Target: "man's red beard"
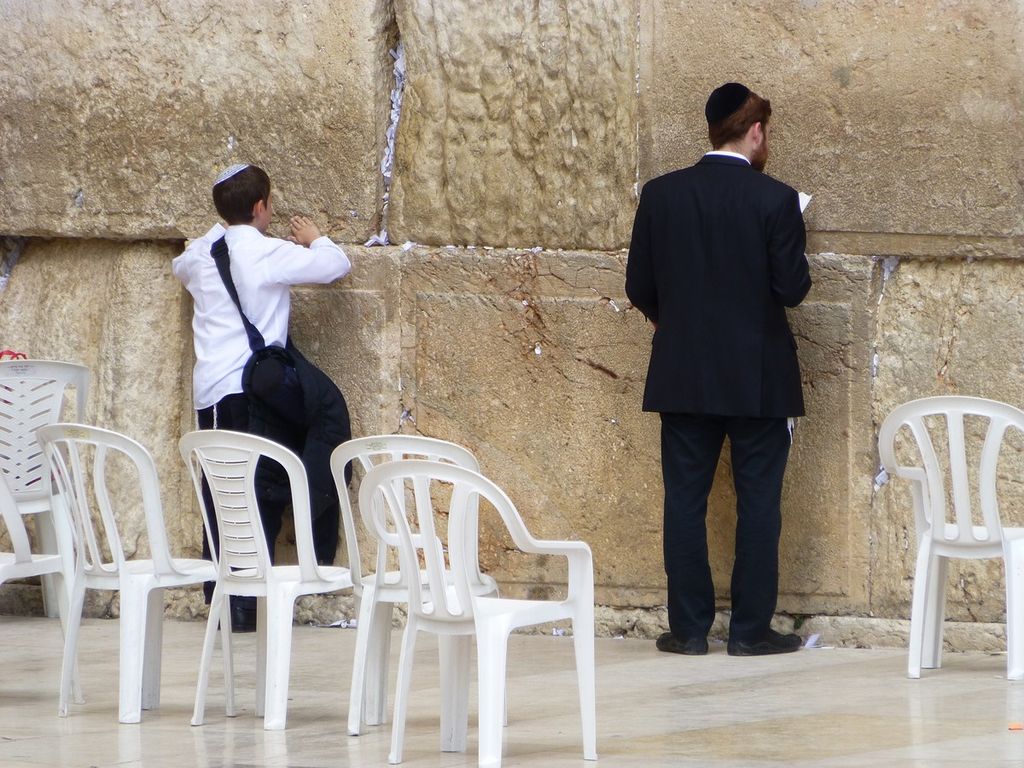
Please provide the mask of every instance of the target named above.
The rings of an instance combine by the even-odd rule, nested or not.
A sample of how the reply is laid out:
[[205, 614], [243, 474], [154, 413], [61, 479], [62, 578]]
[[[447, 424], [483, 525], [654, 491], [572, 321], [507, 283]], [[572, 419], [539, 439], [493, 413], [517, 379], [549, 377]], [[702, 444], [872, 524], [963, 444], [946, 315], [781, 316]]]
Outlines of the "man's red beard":
[[767, 142], [762, 142], [762, 143], [750, 158], [751, 166], [759, 172], [763, 171], [766, 165], [768, 158], [768, 149]]

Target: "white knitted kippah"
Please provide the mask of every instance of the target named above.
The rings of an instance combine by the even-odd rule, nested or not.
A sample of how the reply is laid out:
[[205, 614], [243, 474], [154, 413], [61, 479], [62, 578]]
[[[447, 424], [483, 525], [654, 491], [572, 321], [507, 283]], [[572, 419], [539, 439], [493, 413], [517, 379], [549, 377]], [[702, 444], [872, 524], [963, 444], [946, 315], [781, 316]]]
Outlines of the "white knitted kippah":
[[213, 186], [216, 186], [251, 166], [247, 164], [235, 164], [222, 171], [215, 181]]

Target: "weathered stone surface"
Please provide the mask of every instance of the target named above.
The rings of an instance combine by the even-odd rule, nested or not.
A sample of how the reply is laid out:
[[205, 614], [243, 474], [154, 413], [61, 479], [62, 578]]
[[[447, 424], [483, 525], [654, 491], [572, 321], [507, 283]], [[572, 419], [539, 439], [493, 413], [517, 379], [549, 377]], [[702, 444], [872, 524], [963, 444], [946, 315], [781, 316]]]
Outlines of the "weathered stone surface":
[[[506, 488], [538, 536], [584, 538], [594, 550], [600, 603], [627, 606], [663, 604], [660, 455], [657, 416], [639, 412], [651, 332], [622, 299], [622, 263], [618, 257], [571, 253], [471, 252], [416, 252], [403, 278], [405, 377], [415, 383], [417, 430], [465, 444], [477, 453], [485, 472]], [[864, 258], [824, 256], [814, 259], [815, 293], [792, 317], [802, 344], [809, 416], [799, 427], [786, 491], [781, 610], [804, 612], [859, 606], [867, 599], [868, 521], [871, 463], [869, 364], [870, 360], [872, 263]], [[484, 558], [498, 578], [539, 594], [563, 579], [562, 565], [508, 556], [496, 528], [485, 526]], [[712, 555], [720, 595], [726, 598], [732, 561], [734, 506], [726, 454], [708, 514]]]
[[85, 237], [143, 238], [197, 236], [216, 218], [209, 187], [220, 168], [238, 161], [256, 162], [267, 169], [277, 190], [278, 211], [312, 214], [338, 238], [362, 241], [375, 227], [380, 198], [379, 168], [386, 114], [384, 108], [386, 2], [317, 0], [300, 4], [185, 0], [170, 4], [136, 3], [125, 0], [16, 2], [2, 2], [4, 64], [0, 66], [0, 157], [0, 232]]
[[[343, 280], [328, 286], [293, 288], [292, 333], [299, 348], [338, 384], [347, 402], [354, 437], [396, 432], [401, 426], [403, 406], [399, 368], [400, 330], [398, 311], [400, 276], [399, 263], [391, 249], [345, 248], [353, 264], [353, 272]], [[359, 486], [354, 482], [351, 497], [360, 539], [359, 545], [363, 567], [372, 572], [374, 550], [358, 517], [355, 495]], [[294, 530], [289, 519], [285, 525], [279, 550], [281, 562], [295, 561]], [[329, 622], [338, 619], [333, 607], [311, 607], [310, 620]], [[339, 541], [338, 564], [349, 563], [343, 539]]]
[[[178, 426], [189, 410], [190, 398], [181, 398], [180, 391], [190, 372], [191, 360], [178, 352], [189, 343], [190, 326], [180, 322], [191, 303], [169, 271], [169, 261], [180, 249], [166, 243], [143, 248], [131, 246], [118, 253], [108, 282], [100, 347], [102, 354], [97, 367], [98, 424], [133, 437], [147, 448], [154, 458], [160, 476], [167, 532], [178, 551], [198, 552], [201, 520], [187, 513], [194, 492], [177, 448]], [[146, 551], [144, 527], [122, 535], [140, 540], [136, 548]], [[126, 508], [138, 512], [134, 502]], [[167, 317], [178, 321], [168, 324]], [[126, 555], [133, 550], [126, 546]]]
[[[0, 300], [0, 344], [23, 352], [34, 358], [64, 360], [82, 363], [91, 370], [91, 386], [86, 415], [88, 422], [126, 434], [144, 445], [154, 457], [160, 479], [168, 535], [178, 553], [195, 555], [199, 548], [199, 531], [196, 521], [182, 514], [183, 500], [190, 506], [191, 489], [175, 445], [187, 402], [182, 396], [183, 371], [189, 366], [180, 354], [188, 327], [183, 323], [181, 286], [170, 275], [169, 262], [179, 249], [168, 243], [122, 244], [97, 240], [52, 242], [29, 240]], [[126, 553], [146, 552], [144, 519], [133, 499], [134, 482], [117, 476], [113, 481], [112, 499], [131, 511], [121, 519]]]
[[399, 264], [390, 249], [345, 248], [353, 263], [353, 271], [348, 277], [329, 286], [298, 287], [293, 289], [292, 334], [301, 350], [339, 384], [349, 406], [353, 435], [360, 436], [392, 432], [398, 429], [402, 409], [398, 350], [400, 344], [398, 314], [399, 290]]
[[[661, 583], [659, 490], [655, 420], [639, 411], [640, 389], [646, 368], [646, 331], [639, 313], [628, 309], [622, 294], [622, 257], [579, 253], [563, 254], [510, 251], [417, 251], [406, 267], [403, 282], [403, 380], [415, 396], [416, 430], [466, 445], [477, 455], [485, 474], [507, 490], [534, 534], [541, 537], [585, 539], [594, 550], [599, 601], [622, 604], [624, 594], [645, 594]], [[564, 563], [507, 554], [494, 512], [483, 521], [482, 558], [499, 580], [538, 594], [565, 580]]]
[[[875, 385], [874, 416], [877, 426], [897, 404], [921, 397], [945, 394], [975, 395], [1018, 405], [1024, 404], [1024, 379], [1019, 351], [1024, 345], [1024, 300], [1020, 294], [1021, 267], [1017, 261], [990, 261], [976, 262], [903, 260], [885, 283], [878, 319], [878, 377]], [[878, 547], [873, 574], [872, 608], [881, 615], [908, 615], [916, 548], [911, 500], [906, 483], [895, 478], [876, 496], [873, 532]], [[1004, 617], [1003, 569], [999, 560], [980, 561], [971, 560], [951, 563], [947, 609], [950, 619], [997, 622]], [[1015, 525], [1024, 524], [1020, 501], [1024, 500], [1024, 438], [1012, 434], [1001, 456], [999, 489], [1001, 513]]]
[[[410, 430], [459, 442], [475, 451], [486, 473], [510, 493], [536, 536], [587, 540], [595, 552], [598, 603], [610, 607], [600, 631], [652, 636], [664, 628], [658, 419], [639, 412], [650, 332], [622, 296], [624, 254], [353, 247], [354, 274], [336, 284], [295, 290], [293, 329], [300, 346], [339, 383], [349, 400], [355, 435]], [[808, 413], [797, 429], [784, 501], [780, 610], [796, 614], [865, 613], [906, 618], [915, 552], [909, 498], [898, 480], [873, 493], [876, 426], [894, 404], [925, 394], [962, 391], [1017, 403], [1021, 398], [1020, 360], [1005, 352], [1023, 346], [1017, 262], [904, 261], [884, 263], [860, 256], [821, 254], [810, 257], [815, 285], [805, 304], [790, 314], [800, 345]], [[29, 240], [0, 300], [0, 343], [39, 357], [81, 360], [96, 373], [88, 418], [138, 438], [158, 460], [171, 539], [182, 553], [198, 552], [200, 531], [193, 494], [174, 445], [178, 434], [192, 427], [190, 301], [168, 270], [179, 245]], [[512, 594], [555, 595], [564, 587], [564, 565], [512, 554], [493, 514], [484, 523], [483, 563]], [[955, 620], [1001, 621], [1004, 609], [1000, 564], [992, 560], [952, 568], [948, 615]], [[727, 599], [734, 515], [726, 452], [709, 512], [713, 569], [724, 606]], [[333, 621], [352, 612], [349, 598], [304, 603], [301, 620]], [[205, 613], [197, 592], [172, 595], [166, 609], [174, 615], [201, 617]], [[1012, 446], [1002, 473], [1009, 490], [1017, 492], [1024, 438]], [[117, 602], [110, 595], [93, 598], [91, 614], [116, 615]], [[35, 611], [23, 590], [0, 607]], [[881, 644], [854, 627], [843, 642]], [[128, 528], [130, 537], [142, 534], [140, 519]], [[365, 566], [373, 550], [362, 541]], [[726, 634], [723, 617], [714, 636]]]
[[[31, 357], [79, 361], [91, 368], [93, 379], [86, 420], [134, 437], [154, 455], [160, 477], [166, 524], [173, 547], [180, 555], [198, 555], [202, 526], [192, 486], [177, 450], [178, 436], [196, 426], [191, 400], [191, 298], [170, 273], [170, 259], [181, 250], [177, 244], [126, 244], [107, 241], [50, 241], [29, 240], [0, 298], [0, 345], [23, 351]], [[296, 289], [293, 301], [293, 329], [299, 346], [336, 381], [347, 396], [355, 435], [395, 431], [402, 412], [399, 385], [398, 261], [386, 249], [347, 248], [356, 267], [351, 278], [332, 285]], [[137, 508], [125, 516], [122, 532], [127, 540], [126, 551], [145, 551], [144, 522]], [[178, 615], [202, 615], [201, 599], [184, 592], [171, 599], [168, 609]], [[116, 600], [108, 594], [90, 603], [92, 614], [116, 615]], [[316, 615], [322, 620], [335, 620], [330, 604]], [[130, 499], [133, 489], [127, 483], [114, 498]]]
[[[115, 255], [124, 247], [103, 241], [57, 242], [30, 240], [25, 246], [0, 299], [0, 344], [33, 357], [80, 362], [95, 371], [99, 360], [104, 308]], [[95, 398], [90, 398], [88, 415], [92, 417], [98, 412]]]
[[723, 4], [709, 0], [682, 4], [645, 0], [641, 3], [640, 126], [640, 180], [692, 163], [707, 147], [703, 107], [710, 90], [724, 82], [737, 79], [773, 101], [771, 173], [815, 197], [807, 216], [812, 229], [848, 232], [992, 235], [1022, 235], [1023, 167], [1012, 127], [1024, 120], [1022, 7], [1012, 0], [949, 3], [938, 0], [898, 4], [877, 0], [855, 3], [836, 0]]
[[186, 363], [179, 354], [187, 328], [183, 324], [181, 287], [170, 274], [169, 261], [180, 249], [169, 243], [122, 244], [106, 241], [30, 241], [14, 269], [0, 303], [0, 342], [33, 358], [76, 361], [89, 367], [92, 375], [86, 418], [107, 428], [128, 433], [154, 453], [158, 465], [168, 468], [180, 462], [175, 449], [164, 453], [155, 445], [176, 430], [184, 406], [179, 393]]
[[[0, 68], [0, 234], [61, 236], [64, 240], [6, 240], [0, 248], [0, 274], [25, 245], [0, 300], [0, 343], [38, 356], [81, 361], [95, 372], [87, 419], [134, 436], [153, 452], [160, 472], [171, 540], [183, 555], [199, 551], [197, 505], [174, 442], [192, 426], [190, 302], [168, 271], [180, 237], [202, 233], [214, 218], [207, 187], [218, 167], [240, 159], [260, 161], [274, 177], [279, 214], [306, 211], [338, 239], [361, 240], [378, 226], [381, 151], [391, 85], [389, 47], [402, 38], [409, 68], [389, 217], [393, 241], [564, 247], [540, 252], [459, 248], [349, 248], [356, 270], [344, 282], [295, 290], [293, 328], [300, 347], [338, 382], [348, 398], [355, 435], [411, 430], [464, 443], [515, 501], [536, 535], [586, 539], [595, 553], [601, 633], [653, 636], [665, 629], [658, 418], [640, 413], [650, 331], [622, 297], [624, 254], [634, 208], [633, 183], [694, 161], [706, 147], [702, 108], [709, 90], [727, 79], [740, 79], [774, 100], [772, 173], [816, 197], [807, 214], [815, 289], [790, 318], [799, 340], [808, 414], [796, 432], [785, 492], [781, 571], [780, 628], [820, 614], [855, 614], [805, 620], [798, 630], [834, 644], [904, 645], [909, 606], [916, 548], [908, 490], [899, 480], [874, 490], [877, 426], [894, 405], [925, 394], [960, 393], [1024, 403], [1024, 310], [1018, 259], [1024, 252], [1024, 170], [1013, 130], [1024, 118], [1021, 81], [1024, 10], [1011, 0], [907, 3], [821, 1], [726, 4], [557, 0], [493, 7], [464, 0], [316, 0], [301, 4], [76, 2], [0, 0], [5, 63]], [[950, 568], [948, 646], [1000, 648], [1004, 602], [1001, 564], [995, 561], [965, 561]], [[513, 555], [493, 516], [485, 521], [482, 555], [509, 594], [550, 595], [563, 589], [564, 565]], [[734, 507], [726, 452], [708, 511], [712, 564], [724, 608], [732, 559]], [[1014, 437], [1000, 467], [1005, 511], [1018, 523], [1024, 440]], [[303, 600], [299, 620], [331, 621], [352, 613], [350, 596]], [[37, 588], [16, 586], [0, 594], [0, 610], [38, 610]], [[206, 613], [196, 589], [171, 594], [167, 612], [200, 618]], [[116, 597], [91, 596], [91, 614], [117, 615]], [[712, 635], [723, 638], [728, 617], [719, 614]], [[141, 541], [138, 518], [126, 526]]]
[[[788, 465], [783, 500], [783, 525], [780, 549], [780, 610], [798, 613], [855, 609], [863, 605], [868, 596], [870, 483], [873, 451], [870, 418], [870, 361], [872, 294], [872, 263], [865, 258], [825, 254], [811, 257], [813, 289], [801, 306], [788, 312], [799, 346], [807, 416], [798, 420]], [[728, 598], [735, 542], [735, 496], [732, 486], [729, 453], [725, 448], [709, 504], [708, 534], [713, 576], [720, 599]]]
[[[849, 648], [907, 647], [909, 635], [909, 621], [851, 616], [841, 617], [816, 617], [804, 622], [798, 630], [803, 637], [820, 633], [822, 645]], [[1005, 652], [1006, 646], [1005, 625], [970, 621], [948, 621], [943, 625], [944, 649], [948, 651], [983, 651], [991, 653]]]
[[397, 169], [390, 210], [392, 241], [411, 240], [439, 245], [448, 243], [609, 249], [621, 247], [628, 239], [634, 205], [636, 109], [636, 3], [601, 0], [550, 0], [507, 3], [496, 13], [493, 5], [467, 0], [396, 0], [397, 20], [406, 51], [408, 74], [397, 146]]
[[810, 257], [814, 286], [802, 305], [789, 313], [798, 342], [807, 416], [797, 421], [784, 494], [784, 525], [780, 550], [782, 609], [794, 612], [856, 610], [868, 597], [870, 479], [873, 465], [873, 438], [870, 427], [870, 377], [873, 299], [873, 264], [863, 257], [823, 254]]

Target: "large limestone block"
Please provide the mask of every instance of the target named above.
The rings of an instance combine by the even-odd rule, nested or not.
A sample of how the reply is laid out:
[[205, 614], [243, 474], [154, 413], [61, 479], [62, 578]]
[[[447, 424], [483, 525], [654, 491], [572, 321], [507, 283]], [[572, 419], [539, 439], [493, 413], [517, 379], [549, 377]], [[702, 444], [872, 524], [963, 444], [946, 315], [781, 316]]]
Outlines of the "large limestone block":
[[2, 0], [0, 34], [5, 54], [0, 70], [0, 157], [0, 231], [6, 233], [126, 238], [197, 236], [215, 219], [209, 188], [219, 169], [235, 161], [256, 162], [267, 169], [278, 192], [278, 211], [312, 214], [338, 238], [359, 240], [375, 229], [380, 196], [378, 166], [385, 126], [383, 29], [387, 23], [385, 4], [379, 0], [316, 0], [304, 3], [216, 2], [135, 3], [124, 0]]
[[[484, 471], [508, 491], [538, 536], [583, 538], [594, 548], [599, 603], [634, 607], [664, 603], [659, 420], [640, 411], [649, 350], [650, 328], [622, 299], [622, 257], [584, 253], [439, 251], [414, 253], [403, 278], [403, 377], [416, 387], [416, 430], [467, 445], [478, 455]], [[816, 286], [804, 306], [792, 313], [803, 365], [809, 415], [798, 428], [786, 487], [780, 609], [802, 612], [866, 608], [871, 476], [870, 368], [874, 266], [865, 258], [824, 255], [812, 258]], [[483, 561], [501, 581], [521, 584], [522, 591], [541, 590], [565, 577], [561, 565], [510, 556], [495, 525], [484, 525]], [[720, 595], [727, 598], [733, 546], [734, 504], [726, 450], [709, 511], [711, 556]]]
[[782, 606], [796, 612], [828, 612], [862, 610], [868, 598], [870, 479], [875, 462], [870, 418], [871, 344], [875, 300], [875, 265], [865, 257], [822, 254], [810, 256], [814, 286], [802, 305], [791, 312], [792, 324], [798, 341], [807, 416], [799, 420], [791, 453], [784, 499], [784, 526], [780, 552]]
[[[875, 420], [878, 425], [897, 404], [921, 397], [948, 394], [972, 395], [1003, 401], [1020, 407], [1024, 402], [1024, 367], [1019, 350], [1024, 348], [1024, 300], [1020, 293], [1021, 268], [1016, 261], [903, 260], [885, 282], [878, 323], [878, 377], [875, 384]], [[909, 489], [904, 481], [893, 479], [876, 496], [873, 531], [878, 546], [873, 569], [873, 607], [878, 615], [908, 616], [916, 549], [914, 524]], [[1001, 621], [1005, 607], [1002, 566], [998, 560], [954, 562], [950, 569], [948, 615], [955, 620]], [[1024, 525], [1021, 478], [1024, 473], [1024, 437], [1011, 433], [1001, 455], [998, 486], [1001, 513], [1016, 525]], [[980, 424], [968, 424], [968, 434], [980, 437]]]
[[354, 437], [390, 432], [398, 430], [402, 410], [399, 374], [400, 327], [398, 315], [399, 287], [399, 263], [393, 249], [346, 247], [346, 251], [353, 263], [353, 271], [347, 277], [328, 286], [306, 286], [293, 289], [291, 328], [295, 341], [304, 354], [338, 384], [348, 404]]
[[[199, 519], [191, 519], [192, 491], [176, 448], [186, 402], [182, 385], [190, 361], [181, 355], [188, 326], [184, 322], [181, 287], [170, 273], [169, 260], [179, 251], [175, 245], [158, 243], [120, 243], [99, 240], [63, 241], [29, 240], [0, 297], [0, 344], [25, 352], [32, 358], [64, 360], [81, 363], [91, 370], [91, 387], [86, 416], [87, 422], [125, 434], [144, 445], [156, 462], [169, 538], [179, 553], [195, 555], [199, 550]], [[128, 555], [146, 551], [144, 518], [134, 499], [138, 488], [128, 477], [115, 479], [113, 498], [127, 512], [120, 520]]]
[[[874, 265], [864, 257], [823, 254], [810, 256], [813, 288], [802, 304], [788, 313], [797, 340], [807, 416], [798, 419], [789, 458], [782, 501], [783, 521], [780, 549], [779, 610], [800, 613], [860, 611], [867, 608], [869, 596], [870, 533], [870, 489], [874, 452], [872, 440], [870, 375], [874, 284]], [[732, 485], [731, 460], [725, 448], [709, 504], [708, 534], [713, 576], [719, 598], [728, 598], [735, 542], [735, 496]]]
[[739, 80], [773, 101], [771, 173], [816, 197], [807, 215], [813, 229], [833, 231], [1020, 236], [1024, 190], [1019, 181], [1024, 174], [1013, 128], [1024, 120], [1022, 6], [1014, 0], [894, 3], [878, 0], [857, 3], [828, 0], [723, 3], [704, 0], [683, 4], [644, 0], [641, 5], [641, 181], [692, 162], [708, 147], [702, 106], [711, 90], [725, 81]]
[[633, 191], [636, 167], [636, 12], [635, 3], [604, 0], [551, 0], [505, 3], [500, 7], [471, 0], [397, 0], [397, 20], [406, 51], [408, 76], [397, 143], [397, 165], [389, 215], [392, 240], [417, 242], [612, 249], [627, 243], [634, 205]]
[[[179, 554], [195, 554], [199, 547], [201, 519], [189, 513], [194, 493], [178, 450], [179, 426], [190, 399], [181, 395], [189, 392], [187, 375], [191, 362], [180, 350], [187, 348], [190, 326], [181, 322], [189, 307], [179, 283], [170, 273], [170, 259], [180, 251], [174, 244], [129, 245], [119, 256], [111, 275], [103, 322], [102, 361], [99, 376], [102, 394], [100, 424], [133, 437], [148, 449], [155, 460], [161, 482], [165, 521], [169, 538]], [[136, 535], [144, 540], [141, 529]]]
[[[594, 552], [599, 603], [621, 605], [656, 601], [661, 591], [661, 524], [657, 421], [639, 410], [649, 337], [644, 321], [623, 299], [623, 257], [582, 253], [499, 251], [424, 251], [412, 251], [403, 276], [403, 382], [415, 397], [415, 430], [462, 444], [476, 453], [484, 473], [506, 490], [536, 537], [587, 540]], [[565, 580], [564, 562], [511, 555], [494, 512], [483, 517], [481, 553], [485, 567], [511, 589], [540, 595]]]

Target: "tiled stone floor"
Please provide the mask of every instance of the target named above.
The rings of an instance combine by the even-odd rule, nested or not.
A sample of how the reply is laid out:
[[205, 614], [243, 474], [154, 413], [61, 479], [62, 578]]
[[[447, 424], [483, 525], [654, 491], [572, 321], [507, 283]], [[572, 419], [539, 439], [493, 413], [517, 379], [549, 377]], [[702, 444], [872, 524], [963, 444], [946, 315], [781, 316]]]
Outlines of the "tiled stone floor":
[[[731, 658], [719, 644], [704, 658], [679, 657], [656, 652], [651, 641], [598, 640], [598, 766], [745, 766], [1024, 766], [1024, 731], [1009, 731], [1009, 722], [1024, 721], [1024, 683], [1005, 681], [1005, 655], [947, 654], [943, 670], [927, 671], [919, 681], [905, 679], [905, 651], [815, 649], [781, 657]], [[206, 726], [189, 727], [203, 623], [166, 622], [161, 708], [144, 713], [141, 725], [117, 724], [117, 621], [86, 620], [81, 633], [80, 664], [87, 703], [74, 707], [68, 719], [57, 718], [57, 682], [61, 641], [56, 620], [0, 616], [0, 767], [35, 768], [39, 766], [181, 768], [188, 766], [330, 768], [387, 765], [389, 726], [372, 727], [361, 737], [347, 737], [344, 726], [354, 635], [352, 630], [295, 627], [287, 731], [266, 733], [254, 715], [254, 635], [238, 635], [236, 654], [238, 717], [224, 718], [219, 663], [212, 673]], [[505, 732], [505, 766], [553, 767], [595, 765], [582, 760], [570, 638], [515, 635], [512, 639], [509, 672], [509, 726]], [[468, 753], [439, 753], [436, 644], [425, 634], [419, 645], [416, 680], [410, 706], [404, 764], [410, 768], [476, 765], [475, 715], [471, 715]], [[393, 654], [401, 643], [396, 632]]]

